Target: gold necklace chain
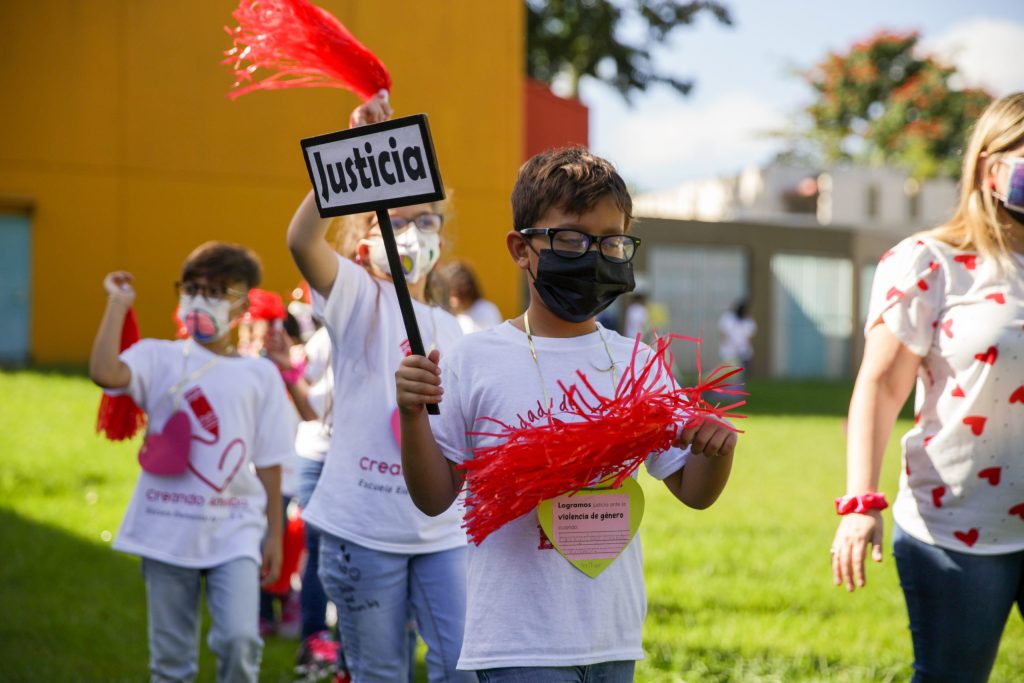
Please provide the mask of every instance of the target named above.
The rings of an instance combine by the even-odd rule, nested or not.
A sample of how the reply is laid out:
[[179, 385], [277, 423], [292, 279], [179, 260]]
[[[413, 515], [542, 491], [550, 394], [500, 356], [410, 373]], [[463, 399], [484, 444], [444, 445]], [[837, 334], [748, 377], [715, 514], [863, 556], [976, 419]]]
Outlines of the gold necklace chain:
[[[553, 405], [547, 393], [545, 380], [539, 364], [538, 355], [535, 346], [528, 316], [528, 313], [524, 312], [524, 328], [527, 338], [529, 347], [537, 372], [546, 408], [547, 408], [549, 416]], [[615, 370], [615, 363], [600, 325], [596, 325], [596, 330], [605, 350], [610, 363], [609, 370], [611, 371], [613, 391], [617, 388], [617, 380]]]

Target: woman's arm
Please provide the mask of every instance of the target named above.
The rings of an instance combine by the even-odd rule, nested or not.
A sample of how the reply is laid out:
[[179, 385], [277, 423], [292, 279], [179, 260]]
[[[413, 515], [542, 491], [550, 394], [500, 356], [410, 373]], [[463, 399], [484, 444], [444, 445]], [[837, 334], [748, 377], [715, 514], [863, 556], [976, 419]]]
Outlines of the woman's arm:
[[[846, 495], [853, 496], [877, 492], [884, 453], [894, 424], [913, 387], [922, 359], [907, 349], [884, 324], [876, 324], [867, 334], [864, 353], [851, 398], [847, 426], [847, 474]], [[849, 592], [865, 585], [864, 561], [868, 544], [873, 545], [872, 556], [877, 563], [882, 560], [883, 523], [880, 512], [876, 510], [865, 514], [853, 513], [842, 516], [832, 547], [833, 580], [836, 585], [844, 584]]]

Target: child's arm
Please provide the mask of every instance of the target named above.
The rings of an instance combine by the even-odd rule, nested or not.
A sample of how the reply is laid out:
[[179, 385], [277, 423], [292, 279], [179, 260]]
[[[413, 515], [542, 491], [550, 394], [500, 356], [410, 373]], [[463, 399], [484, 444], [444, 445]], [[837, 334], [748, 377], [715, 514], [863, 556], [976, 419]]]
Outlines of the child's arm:
[[131, 378], [131, 369], [119, 358], [121, 333], [127, 313], [135, 298], [135, 292], [133, 287], [134, 277], [130, 273], [123, 271], [116, 271], [108, 274], [104, 279], [103, 285], [108, 297], [107, 304], [93, 343], [89, 363], [89, 376], [98, 386], [109, 389], [120, 389], [129, 385]]
[[283, 514], [281, 492], [281, 468], [279, 464], [271, 467], [261, 468], [256, 468], [256, 472], [265, 490], [267, 498], [266, 514], [268, 524], [266, 536], [263, 542], [262, 549], [261, 585], [270, 585], [276, 581], [280, 573], [283, 554]]
[[697, 426], [684, 429], [676, 443], [677, 447], [691, 447], [691, 455], [683, 468], [665, 479], [666, 486], [681, 502], [694, 509], [705, 509], [715, 502], [728, 482], [738, 435], [726, 425], [717, 421], [707, 420]]
[[[321, 218], [317, 209], [312, 189], [299, 206], [289, 226], [287, 238], [289, 248], [300, 271], [311, 287], [326, 298], [334, 283], [337, 273], [337, 255], [325, 239], [329, 221]], [[385, 96], [376, 95], [367, 102], [355, 109], [350, 116], [350, 127], [388, 120], [392, 112]]]
[[463, 475], [452, 462], [445, 458], [433, 435], [424, 404], [439, 404], [443, 393], [438, 365], [439, 353], [435, 348], [428, 356], [410, 356], [404, 359], [396, 373], [397, 400], [400, 412], [402, 469], [410, 495], [415, 505], [425, 514], [436, 516], [447, 510], [455, 500], [463, 483]]

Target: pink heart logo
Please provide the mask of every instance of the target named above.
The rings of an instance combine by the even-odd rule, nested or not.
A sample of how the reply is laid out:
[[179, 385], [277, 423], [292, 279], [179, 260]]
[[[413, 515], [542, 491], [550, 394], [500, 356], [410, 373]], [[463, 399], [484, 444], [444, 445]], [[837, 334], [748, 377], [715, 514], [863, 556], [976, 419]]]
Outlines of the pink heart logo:
[[1000, 483], [1001, 469], [1000, 467], [991, 467], [978, 472], [978, 478], [987, 479], [990, 485], [996, 486]]
[[953, 338], [954, 336], [952, 329], [953, 321], [952, 319], [948, 319], [942, 322], [941, 328], [948, 338]]
[[1019, 516], [1024, 521], [1024, 503], [1019, 503], [1008, 510], [1010, 515], [1014, 515]]
[[244, 441], [240, 438], [236, 438], [227, 445], [216, 463], [200, 463], [190, 462], [188, 468], [205, 484], [219, 493], [223, 492], [233, 479], [244, 462], [247, 450]]
[[963, 543], [969, 547], [971, 547], [975, 544], [979, 537], [979, 530], [976, 528], [971, 528], [969, 531], [965, 532], [958, 531], [954, 532], [954, 536]]
[[983, 432], [987, 419], [985, 416], [969, 416], [962, 419], [962, 422], [970, 427], [972, 432], [976, 436], [980, 436]]
[[1001, 292], [998, 292], [986, 295], [985, 299], [991, 300], [998, 304], [1005, 304], [1005, 295]]
[[191, 422], [186, 412], [178, 410], [168, 419], [161, 432], [148, 432], [138, 455], [140, 466], [147, 472], [161, 476], [179, 476], [185, 473], [188, 466], [191, 443]]
[[1016, 403], [1024, 403], [1024, 384], [1015, 390], [1011, 395], [1009, 401], [1011, 404]]
[[941, 498], [945, 495], [946, 491], [946, 486], [939, 486], [932, 489], [931, 494], [934, 507], [938, 508], [942, 508]]

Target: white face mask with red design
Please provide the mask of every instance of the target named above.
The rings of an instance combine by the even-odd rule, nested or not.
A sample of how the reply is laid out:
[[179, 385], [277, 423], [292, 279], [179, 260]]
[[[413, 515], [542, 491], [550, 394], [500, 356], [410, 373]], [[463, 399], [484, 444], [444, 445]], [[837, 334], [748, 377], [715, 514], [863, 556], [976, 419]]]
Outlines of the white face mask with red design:
[[234, 303], [227, 299], [218, 299], [211, 301], [200, 295], [190, 296], [182, 294], [179, 300], [179, 310], [178, 315], [191, 338], [200, 343], [208, 343], [218, 340], [228, 333], [231, 328], [231, 314]]
[[[399, 254], [406, 280], [410, 283], [416, 283], [428, 274], [440, 259], [440, 235], [435, 232], [423, 232], [413, 225], [395, 236]], [[382, 236], [375, 236], [362, 242], [369, 246], [369, 257], [372, 264], [385, 273], [391, 273]]]

